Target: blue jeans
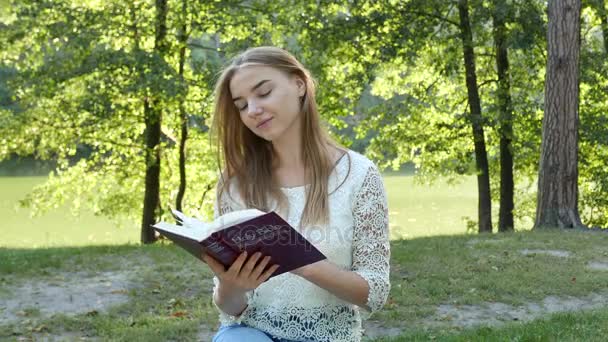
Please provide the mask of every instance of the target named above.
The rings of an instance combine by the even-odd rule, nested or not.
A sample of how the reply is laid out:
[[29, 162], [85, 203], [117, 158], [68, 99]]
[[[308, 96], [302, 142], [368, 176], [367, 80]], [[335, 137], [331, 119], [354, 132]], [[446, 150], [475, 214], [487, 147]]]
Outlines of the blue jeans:
[[222, 325], [212, 340], [212, 342], [240, 342], [244, 341], [251, 342], [298, 342], [292, 340], [282, 339], [274, 337], [260, 330], [248, 326], [244, 324], [235, 324], [231, 325]]

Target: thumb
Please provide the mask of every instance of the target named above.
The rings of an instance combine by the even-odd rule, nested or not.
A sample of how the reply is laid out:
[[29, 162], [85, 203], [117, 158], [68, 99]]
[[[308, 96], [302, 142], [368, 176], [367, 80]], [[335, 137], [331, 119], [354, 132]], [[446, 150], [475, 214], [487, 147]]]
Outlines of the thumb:
[[206, 253], [203, 257], [203, 261], [209, 266], [214, 273], [218, 276], [224, 273], [225, 272], [225, 268], [223, 264], [222, 264], [214, 258], [210, 256]]

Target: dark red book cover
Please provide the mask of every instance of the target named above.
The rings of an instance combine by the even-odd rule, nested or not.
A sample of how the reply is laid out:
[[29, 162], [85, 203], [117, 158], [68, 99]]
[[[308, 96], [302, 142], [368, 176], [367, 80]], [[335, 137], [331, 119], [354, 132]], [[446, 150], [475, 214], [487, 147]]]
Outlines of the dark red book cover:
[[275, 212], [271, 212], [225, 228], [212, 234], [208, 237], [200, 241], [165, 230], [157, 226], [151, 226], [158, 232], [200, 259], [203, 253], [207, 253], [228, 268], [244, 250], [250, 256], [259, 251], [262, 255], [271, 257], [268, 267], [274, 264], [281, 265], [271, 276], [272, 277], [327, 258], [320, 251]]

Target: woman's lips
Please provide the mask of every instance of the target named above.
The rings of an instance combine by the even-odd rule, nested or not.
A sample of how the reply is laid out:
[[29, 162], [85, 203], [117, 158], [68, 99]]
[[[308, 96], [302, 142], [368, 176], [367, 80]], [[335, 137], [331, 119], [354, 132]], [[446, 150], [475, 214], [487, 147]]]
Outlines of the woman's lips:
[[271, 118], [267, 119], [263, 121], [259, 124], [258, 123], [257, 128], [263, 128], [267, 126], [267, 124], [274, 118]]

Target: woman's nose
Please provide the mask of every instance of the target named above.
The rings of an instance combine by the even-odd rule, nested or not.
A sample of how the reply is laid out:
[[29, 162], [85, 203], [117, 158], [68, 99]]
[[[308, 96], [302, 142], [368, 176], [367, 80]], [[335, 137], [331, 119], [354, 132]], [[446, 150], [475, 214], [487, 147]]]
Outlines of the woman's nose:
[[248, 115], [253, 116], [255, 116], [260, 114], [263, 112], [261, 107], [256, 104], [255, 101], [250, 101], [248, 104]]

